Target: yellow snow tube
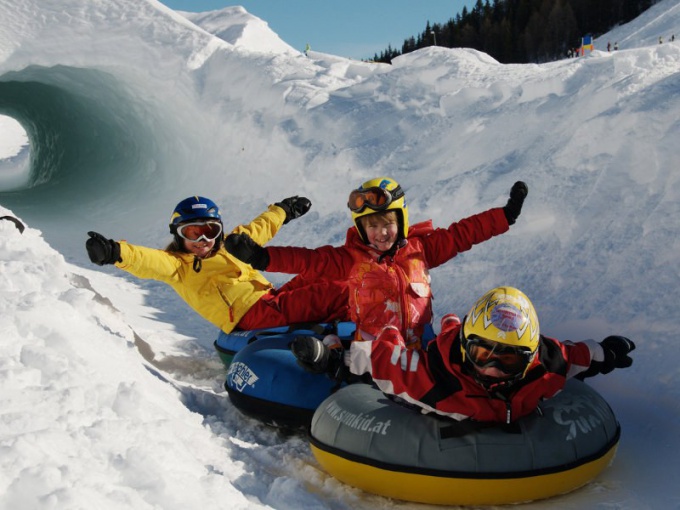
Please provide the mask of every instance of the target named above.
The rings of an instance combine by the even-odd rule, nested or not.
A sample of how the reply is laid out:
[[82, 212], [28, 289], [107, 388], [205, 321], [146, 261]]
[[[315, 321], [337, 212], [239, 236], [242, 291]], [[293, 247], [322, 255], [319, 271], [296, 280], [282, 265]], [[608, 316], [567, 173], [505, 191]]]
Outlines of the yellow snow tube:
[[562, 392], [542, 405], [542, 413], [524, 417], [511, 426], [480, 426], [476, 430], [472, 425], [420, 414], [395, 403], [370, 386], [359, 384], [346, 387], [324, 401], [314, 415], [311, 430], [311, 450], [323, 469], [340, 481], [374, 494], [420, 503], [446, 505], [497, 505], [523, 502], [546, 498], [572, 491], [590, 482], [613, 461], [620, 435], [620, 427], [609, 406], [591, 387], [579, 381], [570, 381]]

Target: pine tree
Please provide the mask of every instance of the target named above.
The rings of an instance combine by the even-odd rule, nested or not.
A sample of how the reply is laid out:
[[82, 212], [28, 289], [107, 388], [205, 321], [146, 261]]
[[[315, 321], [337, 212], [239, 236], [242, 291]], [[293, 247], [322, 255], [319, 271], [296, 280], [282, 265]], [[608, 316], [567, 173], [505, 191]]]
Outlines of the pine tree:
[[655, 0], [491, 0], [477, 0], [471, 12], [465, 7], [446, 23], [427, 23], [424, 31], [405, 40], [400, 52], [390, 47], [375, 57], [375, 61], [390, 62], [394, 57], [435, 44], [448, 48], [467, 47], [486, 52], [501, 63], [518, 63], [543, 62], [563, 58], [569, 49], [579, 45], [581, 36], [589, 34], [595, 37], [606, 32], [618, 24], [623, 24], [638, 16], [652, 5]]

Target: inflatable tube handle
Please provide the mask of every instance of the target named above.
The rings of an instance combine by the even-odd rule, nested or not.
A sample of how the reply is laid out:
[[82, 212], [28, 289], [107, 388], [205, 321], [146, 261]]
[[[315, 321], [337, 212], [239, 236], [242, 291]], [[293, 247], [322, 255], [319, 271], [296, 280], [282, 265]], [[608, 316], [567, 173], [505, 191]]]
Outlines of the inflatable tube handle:
[[24, 233], [25, 228], [24, 224], [19, 220], [16, 218], [12, 216], [1, 216], [0, 220], [7, 220], [13, 223], [19, 231], [20, 233]]

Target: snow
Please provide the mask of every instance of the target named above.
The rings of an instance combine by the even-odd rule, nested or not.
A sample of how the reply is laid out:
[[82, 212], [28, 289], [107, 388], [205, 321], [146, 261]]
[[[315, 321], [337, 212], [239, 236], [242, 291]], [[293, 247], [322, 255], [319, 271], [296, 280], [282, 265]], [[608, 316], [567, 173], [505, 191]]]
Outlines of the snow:
[[241, 47], [248, 51], [258, 51], [268, 53], [286, 53], [295, 54], [299, 52], [281, 40], [278, 35], [271, 31], [266, 22], [248, 13], [243, 7], [237, 6], [222, 9], [217, 11], [199, 12], [179, 12], [198, 26], [219, 38], [232, 44], [236, 47]]
[[[671, 34], [680, 35], [680, 1], [662, 0], [638, 19], [599, 38], [591, 55], [540, 65], [502, 65], [476, 50], [431, 47], [397, 58], [392, 66], [292, 50], [261, 21], [237, 6], [205, 14], [176, 13], [154, 0], [0, 0], [0, 113], [20, 122], [0, 121], [0, 215], [15, 214], [29, 226], [22, 235], [11, 222], [0, 221], [0, 509], [352, 508], [419, 509], [427, 506], [375, 497], [339, 483], [319, 468], [303, 436], [288, 436], [242, 416], [231, 404], [222, 386], [226, 373], [211, 345], [218, 332], [194, 313], [164, 285], [132, 279], [114, 268], [90, 265], [83, 246], [88, 230], [158, 248], [167, 244], [169, 215], [176, 202], [193, 194], [207, 195], [221, 205], [227, 226], [250, 220], [268, 204], [298, 193], [312, 199], [311, 212], [283, 228], [273, 243], [309, 246], [342, 243], [349, 222], [346, 193], [367, 178], [390, 174], [405, 188], [412, 222], [432, 218], [438, 227], [505, 202], [512, 183], [523, 179], [531, 189], [521, 217], [507, 234], [479, 246], [432, 272], [437, 319], [450, 310], [462, 315], [481, 293], [500, 284], [515, 285], [531, 296], [545, 334], [573, 341], [624, 333], [637, 343], [633, 368], [590, 380], [613, 407], [623, 428], [615, 462], [592, 483], [568, 495], [525, 505], [527, 509], [679, 508], [680, 495], [674, 483], [679, 466], [680, 372], [674, 336], [680, 317], [672, 292], [680, 285], [680, 181], [676, 170], [680, 147], [680, 41], [669, 43]], [[619, 52], [599, 51], [618, 40]], [[279, 285], [284, 275], [268, 274]]]
[[29, 144], [27, 135], [20, 123], [11, 117], [0, 115], [0, 132], [2, 136], [0, 139], [0, 167], [1, 171], [0, 180], [3, 184], [3, 189], [6, 191], [13, 189], [19, 189], [23, 187], [27, 184], [26, 180], [27, 169], [30, 164], [29, 159]]

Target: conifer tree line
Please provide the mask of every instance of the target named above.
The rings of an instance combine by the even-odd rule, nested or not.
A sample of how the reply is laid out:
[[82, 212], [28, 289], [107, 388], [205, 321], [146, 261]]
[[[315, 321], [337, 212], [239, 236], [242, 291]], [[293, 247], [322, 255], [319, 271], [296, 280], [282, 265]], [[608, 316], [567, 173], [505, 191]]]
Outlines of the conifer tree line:
[[405, 40], [400, 51], [389, 47], [372, 59], [378, 62], [390, 63], [393, 58], [425, 47], [435, 45], [449, 48], [460, 47], [473, 48], [488, 54], [501, 63], [540, 63], [565, 58], [570, 50], [580, 47], [582, 35], [591, 35], [595, 38], [617, 26], [632, 20], [659, 0], [478, 0], [470, 11], [465, 6], [461, 12], [444, 24], [427, 24], [424, 31], [418, 35]]

